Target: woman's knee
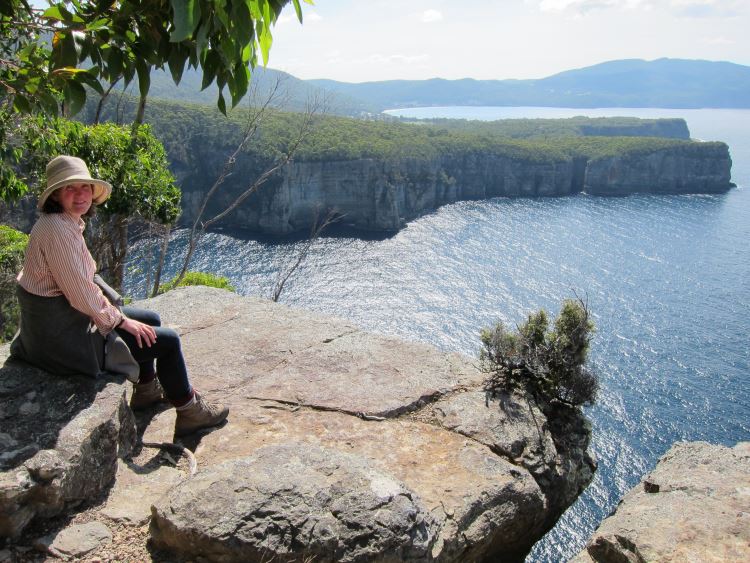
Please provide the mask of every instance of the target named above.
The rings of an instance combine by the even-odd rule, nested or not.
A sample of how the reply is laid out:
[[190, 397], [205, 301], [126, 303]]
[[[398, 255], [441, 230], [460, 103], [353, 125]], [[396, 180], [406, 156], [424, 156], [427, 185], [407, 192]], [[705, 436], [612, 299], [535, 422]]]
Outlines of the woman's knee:
[[176, 331], [170, 328], [158, 327], [156, 330], [157, 344], [167, 349], [171, 349], [180, 350], [181, 346], [180, 336]]
[[160, 316], [157, 312], [149, 310], [125, 306], [122, 310], [126, 317], [133, 319], [151, 326], [158, 327], [162, 326]]

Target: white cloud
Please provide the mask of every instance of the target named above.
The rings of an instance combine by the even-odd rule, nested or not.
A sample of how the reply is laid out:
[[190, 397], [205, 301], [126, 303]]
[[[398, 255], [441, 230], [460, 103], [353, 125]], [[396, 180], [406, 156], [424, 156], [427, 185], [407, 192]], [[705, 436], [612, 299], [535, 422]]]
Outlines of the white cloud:
[[427, 61], [430, 57], [426, 54], [412, 55], [395, 54], [389, 55], [385, 55], [378, 52], [367, 57], [363, 62], [375, 64], [402, 65], [411, 65]]
[[425, 23], [431, 23], [443, 20], [443, 14], [439, 11], [431, 9], [422, 12], [421, 21]]
[[[291, 22], [298, 23], [298, 20], [295, 12], [293, 11], [287, 10], [280, 15], [277, 20], [276, 25], [282, 25], [287, 24]], [[315, 12], [303, 12], [303, 19], [304, 23], [315, 22], [319, 22], [324, 18]]]
[[608, 8], [617, 6], [617, 0], [541, 0], [538, 2], [540, 11], [547, 12], [571, 12], [584, 13], [593, 9]]
[[540, 11], [552, 13], [567, 13], [575, 15], [581, 15], [596, 10], [640, 10], [645, 11], [657, 9], [683, 16], [693, 17], [724, 16], [733, 16], [742, 12], [742, 0], [526, 0], [527, 4], [537, 4]]
[[736, 42], [725, 37], [721, 36], [715, 37], [704, 37], [702, 40], [703, 43], [710, 45], [726, 46], [731, 45], [735, 45]]

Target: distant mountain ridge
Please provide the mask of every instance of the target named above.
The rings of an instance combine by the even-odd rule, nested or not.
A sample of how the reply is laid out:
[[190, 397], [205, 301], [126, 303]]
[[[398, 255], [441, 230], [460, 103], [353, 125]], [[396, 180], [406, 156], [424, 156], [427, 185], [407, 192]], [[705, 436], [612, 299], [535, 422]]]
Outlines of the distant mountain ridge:
[[324, 79], [307, 80], [306, 83], [376, 106], [382, 110], [391, 108], [446, 105], [465, 106], [502, 106], [593, 107], [750, 108], [750, 67], [733, 63], [663, 58], [652, 61], [636, 59], [610, 61], [588, 67], [566, 71], [542, 79], [526, 80], [486, 80], [464, 79], [397, 80], [359, 83], [347, 83]]
[[[241, 101], [239, 105], [262, 105], [273, 90], [277, 88], [275, 100], [271, 105], [281, 110], [301, 112], [305, 110], [308, 104], [316, 100], [325, 104], [328, 112], [335, 115], [353, 116], [381, 112], [380, 108], [372, 103], [353, 98], [343, 93], [330, 91], [295, 77], [285, 72], [259, 66], [252, 70], [251, 84], [247, 97]], [[215, 84], [201, 91], [202, 75], [194, 69], [186, 68], [179, 85], [175, 85], [169, 72], [158, 70], [153, 71], [151, 75], [151, 86], [149, 96], [153, 98], [211, 105], [215, 105], [218, 98], [218, 90]], [[138, 92], [134, 84], [130, 91]], [[225, 89], [224, 96], [228, 99], [228, 93]]]

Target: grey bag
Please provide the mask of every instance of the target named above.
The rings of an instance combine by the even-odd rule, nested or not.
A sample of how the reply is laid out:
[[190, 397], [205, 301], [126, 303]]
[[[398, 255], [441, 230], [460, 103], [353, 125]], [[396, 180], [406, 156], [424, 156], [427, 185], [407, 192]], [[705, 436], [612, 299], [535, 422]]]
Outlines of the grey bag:
[[[118, 335], [116, 331], [112, 330], [106, 337], [104, 349], [104, 369], [109, 372], [123, 374], [131, 381], [135, 383], [139, 380], [140, 370], [138, 363], [133, 358], [128, 347], [122, 338]], [[124, 303], [122, 296], [113, 288], [104, 281], [99, 274], [95, 274], [93, 280], [96, 285], [100, 287], [105, 297], [114, 305], [121, 310]]]

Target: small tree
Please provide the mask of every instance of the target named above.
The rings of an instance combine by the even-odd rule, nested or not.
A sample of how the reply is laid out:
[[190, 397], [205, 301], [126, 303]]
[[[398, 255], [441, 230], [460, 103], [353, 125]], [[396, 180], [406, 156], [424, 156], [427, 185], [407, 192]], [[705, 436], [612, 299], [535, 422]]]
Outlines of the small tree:
[[586, 304], [580, 299], [566, 299], [551, 331], [545, 310], [529, 315], [525, 323], [518, 327], [516, 332], [509, 332], [502, 322], [481, 331], [480, 367], [487, 375], [484, 385], [485, 391], [491, 394], [500, 391], [526, 390], [543, 402], [556, 401], [572, 406], [591, 404], [595, 401], [599, 385], [598, 376], [586, 366], [590, 340], [594, 329]]

